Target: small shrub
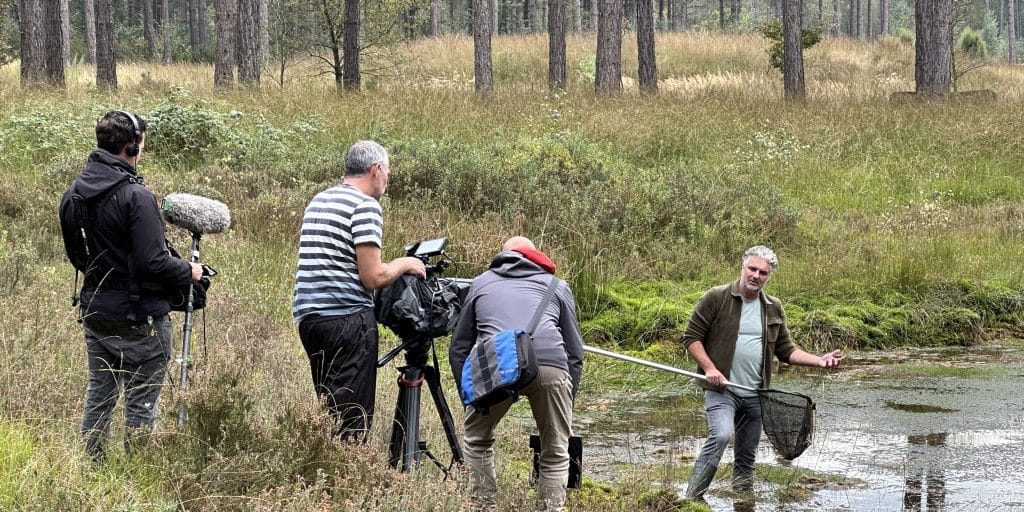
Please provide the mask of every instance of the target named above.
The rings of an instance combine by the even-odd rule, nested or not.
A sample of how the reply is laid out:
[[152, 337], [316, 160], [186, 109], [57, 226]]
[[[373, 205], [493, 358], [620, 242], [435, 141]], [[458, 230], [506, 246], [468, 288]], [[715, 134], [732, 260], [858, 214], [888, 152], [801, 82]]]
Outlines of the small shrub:
[[987, 45], [984, 35], [981, 31], [977, 31], [967, 27], [962, 31], [959, 42], [960, 49], [970, 57], [978, 59], [986, 58], [988, 56]]
[[201, 102], [190, 105], [186, 103], [189, 97], [189, 91], [178, 87], [172, 91], [165, 100], [148, 113], [147, 120], [149, 124], [146, 137], [146, 150], [155, 156], [173, 161], [194, 164], [204, 161], [227, 134], [228, 130], [221, 114], [204, 106]]
[[[782, 71], [784, 58], [783, 25], [782, 21], [777, 18], [769, 22], [761, 28], [762, 35], [772, 41], [772, 45], [766, 50], [769, 56], [769, 64], [771, 67]], [[809, 49], [821, 41], [821, 28], [810, 28], [801, 30], [801, 44], [803, 49]]]
[[896, 35], [901, 42], [905, 44], [913, 44], [915, 40], [915, 35], [913, 31], [909, 29], [904, 27], [899, 29]]

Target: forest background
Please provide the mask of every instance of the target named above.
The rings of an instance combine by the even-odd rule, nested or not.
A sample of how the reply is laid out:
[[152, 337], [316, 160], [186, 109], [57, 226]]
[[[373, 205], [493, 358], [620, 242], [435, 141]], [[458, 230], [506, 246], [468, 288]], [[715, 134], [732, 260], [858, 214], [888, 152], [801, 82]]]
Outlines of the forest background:
[[[864, 350], [927, 345], [967, 345], [1019, 338], [1024, 291], [1016, 266], [1024, 248], [1024, 160], [1024, 70], [1010, 62], [1019, 6], [1011, 2], [957, 2], [954, 80], [957, 90], [992, 90], [996, 101], [889, 102], [891, 92], [914, 90], [913, 4], [888, 1], [885, 31], [878, 10], [854, 1], [805, 6], [804, 16], [827, 37], [806, 51], [807, 101], [799, 106], [783, 102], [781, 74], [769, 65], [770, 41], [757, 32], [779, 9], [775, 2], [721, 3], [675, 0], [656, 4], [658, 93], [639, 93], [637, 52], [629, 13], [624, 18], [621, 94], [595, 95], [596, 49], [590, 3], [579, 4], [579, 31], [568, 35], [565, 87], [549, 89], [547, 40], [530, 16], [529, 3], [500, 3], [492, 51], [495, 88], [487, 95], [474, 94], [474, 48], [464, 3], [445, 4], [435, 38], [428, 9], [384, 1], [379, 12], [363, 11], [362, 93], [341, 92], [326, 19], [344, 4], [295, 2], [298, 10], [275, 10], [269, 1], [258, 75], [273, 78], [215, 87], [214, 40], [194, 41], [199, 25], [209, 34], [218, 29], [215, 13], [198, 14], [201, 2], [172, 2], [166, 18], [146, 14], [148, 1], [113, 2], [118, 87], [98, 88], [84, 17], [69, 16], [63, 87], [23, 85], [17, 5], [3, 9], [5, 66], [0, 69], [0, 362], [0, 507], [27, 510], [396, 510], [455, 510], [463, 502], [465, 480], [442, 481], [436, 471], [393, 473], [384, 461], [394, 387], [391, 369], [381, 369], [378, 418], [373, 443], [346, 447], [331, 442], [309, 385], [306, 364], [289, 313], [299, 222], [310, 197], [339, 180], [343, 151], [356, 139], [375, 138], [391, 150], [393, 170], [386, 200], [385, 256], [396, 256], [409, 241], [446, 235], [456, 266], [448, 275], [470, 277], [482, 270], [507, 236], [524, 233], [551, 255], [577, 294], [586, 342], [686, 366], [678, 338], [693, 305], [707, 287], [736, 279], [739, 255], [750, 245], [765, 243], [779, 252], [782, 264], [769, 289], [783, 300], [794, 336], [807, 350]], [[130, 460], [115, 458], [97, 470], [82, 456], [77, 433], [85, 376], [79, 326], [69, 302], [74, 275], [63, 257], [54, 207], [94, 144], [94, 120], [112, 108], [134, 109], [150, 121], [142, 172], [157, 195], [188, 191], [228, 202], [235, 220], [231, 232], [205, 238], [203, 259], [221, 271], [202, 322], [194, 380], [188, 394], [170, 388], [164, 399], [166, 419], [147, 454]], [[572, 505], [582, 510], [662, 509], [657, 493], [685, 475], [636, 471], [573, 495]], [[503, 445], [503, 504], [511, 510], [528, 506], [526, 420]], [[596, 395], [621, 368], [590, 358], [581, 401]], [[162, 25], [170, 35], [170, 64], [153, 33]], [[423, 432], [435, 448], [445, 445], [435, 419]], [[188, 406], [190, 421], [180, 431], [172, 426], [176, 407]], [[187, 235], [171, 226], [172, 242], [184, 249]], [[71, 1], [68, 13], [79, 13], [85, 3]]]

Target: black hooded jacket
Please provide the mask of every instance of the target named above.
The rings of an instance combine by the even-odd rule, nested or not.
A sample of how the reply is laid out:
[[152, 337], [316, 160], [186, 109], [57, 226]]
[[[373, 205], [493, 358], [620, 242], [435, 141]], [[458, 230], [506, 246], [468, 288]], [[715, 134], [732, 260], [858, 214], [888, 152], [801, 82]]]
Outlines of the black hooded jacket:
[[[66, 250], [80, 235], [69, 232], [67, 214], [71, 209], [66, 207], [76, 192], [87, 201], [96, 201], [95, 224], [86, 228], [87, 234], [102, 254], [94, 257], [81, 290], [81, 312], [84, 319], [145, 322], [147, 316], [159, 316], [170, 312], [170, 306], [161, 289], [177, 289], [188, 285], [192, 273], [187, 261], [171, 256], [166, 244], [164, 225], [155, 197], [142, 183], [133, 166], [120, 157], [102, 149], [96, 149], [89, 155], [86, 167], [64, 195], [60, 207], [62, 233]], [[136, 286], [130, 286], [128, 257], [133, 262]], [[101, 197], [118, 186], [122, 186], [106, 199]], [[139, 293], [137, 300], [131, 298], [132, 288]]]

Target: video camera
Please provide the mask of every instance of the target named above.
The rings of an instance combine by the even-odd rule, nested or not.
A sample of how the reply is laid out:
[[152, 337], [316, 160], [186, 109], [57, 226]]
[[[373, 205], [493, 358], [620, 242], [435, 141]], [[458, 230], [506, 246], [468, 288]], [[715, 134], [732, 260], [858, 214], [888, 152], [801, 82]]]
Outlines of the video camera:
[[[387, 287], [377, 291], [375, 295], [375, 314], [378, 322], [388, 327], [404, 342], [400, 348], [414, 348], [428, 347], [431, 339], [449, 334], [453, 329], [460, 315], [462, 303], [467, 293], [471, 280], [440, 277], [443, 272], [451, 266], [451, 261], [444, 252], [448, 242], [447, 236], [411, 243], [404, 248], [407, 256], [415, 257], [423, 261], [427, 269], [427, 279], [421, 279], [411, 275], [404, 275]], [[382, 361], [388, 360], [387, 355]]]

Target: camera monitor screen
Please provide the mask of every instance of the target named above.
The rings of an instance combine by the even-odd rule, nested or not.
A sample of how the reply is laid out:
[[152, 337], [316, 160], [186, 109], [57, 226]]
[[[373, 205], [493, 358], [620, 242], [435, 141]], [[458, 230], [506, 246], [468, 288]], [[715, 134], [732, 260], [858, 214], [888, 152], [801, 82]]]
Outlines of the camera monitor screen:
[[419, 243], [416, 249], [416, 255], [433, 255], [440, 254], [446, 247], [448, 240], [446, 237], [439, 238], [430, 240], [426, 240]]

